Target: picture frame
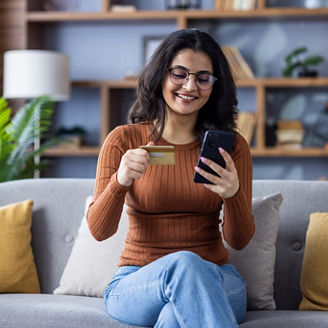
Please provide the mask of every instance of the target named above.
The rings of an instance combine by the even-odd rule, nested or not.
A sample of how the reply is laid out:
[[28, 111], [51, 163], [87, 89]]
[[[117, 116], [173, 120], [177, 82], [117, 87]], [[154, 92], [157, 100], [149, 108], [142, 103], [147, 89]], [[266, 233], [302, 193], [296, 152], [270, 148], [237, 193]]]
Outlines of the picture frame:
[[43, 3], [43, 9], [46, 11], [72, 11], [76, 10], [77, 6], [77, 0], [44, 0]]
[[164, 35], [160, 36], [144, 36], [143, 41], [143, 57], [142, 55], [143, 61], [143, 67], [145, 67], [148, 63], [152, 55], [161, 42], [166, 36]]

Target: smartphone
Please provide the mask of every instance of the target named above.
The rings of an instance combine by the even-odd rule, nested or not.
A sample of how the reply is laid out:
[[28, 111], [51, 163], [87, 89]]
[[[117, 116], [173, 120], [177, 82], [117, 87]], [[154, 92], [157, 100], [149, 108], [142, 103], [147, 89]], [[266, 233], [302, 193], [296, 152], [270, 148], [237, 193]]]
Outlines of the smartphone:
[[[224, 159], [220, 153], [218, 148], [220, 147], [229, 153], [231, 153], [233, 149], [234, 139], [235, 141], [235, 136], [234, 132], [228, 131], [208, 130], [210, 131], [206, 131], [203, 141], [198, 161], [197, 166], [212, 174], [218, 176], [218, 174], [200, 160], [200, 157], [204, 157], [210, 159], [224, 168], [226, 165]], [[194, 178], [194, 182], [200, 183], [213, 184], [206, 179], [197, 172], [195, 172]]]

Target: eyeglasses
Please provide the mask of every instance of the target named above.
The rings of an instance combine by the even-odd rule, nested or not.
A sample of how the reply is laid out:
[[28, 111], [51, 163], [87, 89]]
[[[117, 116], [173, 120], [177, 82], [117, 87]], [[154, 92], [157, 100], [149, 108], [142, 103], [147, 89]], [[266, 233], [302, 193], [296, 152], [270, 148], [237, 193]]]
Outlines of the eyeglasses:
[[209, 89], [213, 85], [216, 80], [217, 82], [217, 78], [212, 75], [208, 72], [207, 71], [203, 72], [193, 73], [189, 72], [186, 68], [178, 67], [172, 67], [174, 68], [169, 68], [167, 69], [170, 74], [170, 79], [172, 83], [178, 86], [180, 86], [186, 83], [189, 79], [190, 75], [195, 75], [195, 78], [196, 84], [200, 89], [204, 90]]

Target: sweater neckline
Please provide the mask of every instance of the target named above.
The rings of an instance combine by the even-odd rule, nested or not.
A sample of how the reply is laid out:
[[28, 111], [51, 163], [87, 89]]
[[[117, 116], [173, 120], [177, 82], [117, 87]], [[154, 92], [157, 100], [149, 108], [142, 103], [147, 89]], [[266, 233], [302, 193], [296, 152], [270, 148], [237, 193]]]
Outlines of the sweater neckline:
[[[175, 148], [175, 150], [180, 150], [180, 151], [193, 149], [194, 148], [198, 147], [201, 143], [200, 139], [198, 138], [193, 141], [189, 143], [183, 144], [175, 144], [168, 141], [161, 136], [157, 143], [155, 144], [160, 145], [165, 145], [174, 146]], [[153, 123], [149, 122], [148, 124], [148, 128], [151, 134], [152, 130], [153, 132], [154, 127]], [[158, 134], [158, 133], [156, 129], [153, 135], [154, 139], [155, 139]]]

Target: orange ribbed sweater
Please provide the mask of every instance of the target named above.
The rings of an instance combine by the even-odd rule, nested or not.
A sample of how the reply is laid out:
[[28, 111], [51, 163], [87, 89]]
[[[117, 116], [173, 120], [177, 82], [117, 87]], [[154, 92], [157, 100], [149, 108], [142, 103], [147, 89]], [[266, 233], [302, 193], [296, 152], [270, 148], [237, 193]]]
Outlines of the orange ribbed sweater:
[[[117, 230], [124, 202], [128, 205], [129, 229], [119, 265], [134, 265], [143, 266], [167, 254], [181, 250], [188, 250], [196, 253], [206, 260], [221, 265], [228, 262], [228, 252], [223, 244], [219, 226], [221, 222], [219, 218], [221, 208], [224, 203], [224, 212], [222, 230], [224, 238], [231, 247], [238, 249], [245, 247], [250, 240], [254, 232], [254, 223], [251, 211], [252, 177], [252, 167], [249, 147], [245, 140], [237, 133], [235, 146], [232, 156], [239, 176], [240, 188], [236, 195], [228, 199], [223, 199], [202, 185], [193, 182], [194, 169], [200, 152], [201, 142], [197, 141], [183, 145], [175, 145], [175, 165], [150, 165], [140, 180], [135, 180], [130, 187], [122, 186], [118, 183], [116, 175], [122, 155], [129, 149], [134, 149], [155, 139], [149, 136], [153, 128], [153, 124], [143, 123], [119, 126], [108, 135], [101, 149], [98, 160], [96, 180], [93, 201], [90, 205], [87, 214], [87, 219], [90, 230], [95, 239], [100, 240], [106, 239], [113, 235]], [[157, 145], [173, 145], [161, 138]]]

